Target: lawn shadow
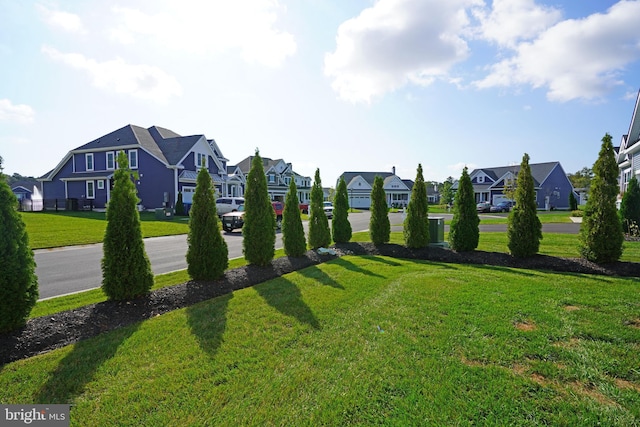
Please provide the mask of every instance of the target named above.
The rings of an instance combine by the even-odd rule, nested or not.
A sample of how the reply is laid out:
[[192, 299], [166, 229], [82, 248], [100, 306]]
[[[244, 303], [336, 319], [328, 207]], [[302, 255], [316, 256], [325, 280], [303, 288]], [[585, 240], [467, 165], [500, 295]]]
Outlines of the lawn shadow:
[[372, 256], [367, 256], [366, 259], [370, 259], [370, 260], [385, 264], [392, 266], [401, 266], [402, 264], [387, 258], [382, 257], [374, 255], [370, 255]]
[[[344, 287], [321, 269], [314, 265], [300, 270], [297, 272], [301, 275], [307, 278], [312, 279], [318, 282], [323, 285], [327, 285], [339, 289], [344, 289]], [[341, 258], [338, 258], [329, 262], [334, 263], [341, 260]]]
[[[83, 393], [86, 385], [92, 381], [98, 369], [115, 355], [122, 344], [139, 329], [141, 321], [95, 337], [75, 343], [73, 348], [59, 363], [54, 372], [50, 374], [46, 383], [39, 389], [38, 393], [34, 398], [35, 402], [56, 404], [70, 404]], [[86, 322], [91, 323], [97, 320], [89, 318]]]
[[227, 318], [226, 315], [229, 303], [233, 297], [233, 293], [229, 293], [208, 301], [191, 306], [186, 309], [188, 319], [187, 320], [192, 332], [196, 337], [200, 347], [212, 357], [216, 354], [218, 350], [224, 341], [223, 336], [226, 329]]
[[292, 282], [284, 277], [279, 278], [253, 287], [263, 299], [271, 306], [283, 314], [287, 316], [293, 317], [301, 323], [305, 323], [316, 329], [321, 329], [320, 324], [307, 304], [303, 301], [301, 292], [297, 286]]
[[[338, 265], [350, 271], [375, 277], [384, 278], [381, 274], [375, 273], [370, 270], [358, 266], [343, 258], [337, 258], [330, 263]], [[364, 258], [385, 263], [392, 265], [401, 265], [394, 262], [388, 262], [379, 257], [373, 256], [366, 256]]]

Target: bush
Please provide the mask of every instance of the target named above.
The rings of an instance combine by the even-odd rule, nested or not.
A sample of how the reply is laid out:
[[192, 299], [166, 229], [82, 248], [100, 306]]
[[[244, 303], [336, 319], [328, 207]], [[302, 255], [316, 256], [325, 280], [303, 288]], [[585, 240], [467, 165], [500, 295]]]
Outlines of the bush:
[[7, 332], [22, 327], [25, 323], [38, 298], [38, 284], [35, 270], [36, 266], [33, 253], [29, 246], [28, 236], [25, 225], [17, 209], [18, 203], [17, 199], [11, 190], [2, 171], [2, 159], [0, 156], [0, 333]]
[[422, 167], [419, 163], [415, 181], [411, 193], [411, 197], [407, 209], [407, 214], [404, 221], [403, 234], [405, 245], [410, 248], [420, 248], [428, 246], [430, 238], [429, 232], [428, 206], [426, 185], [424, 180]]
[[449, 240], [450, 247], [454, 250], [461, 252], [472, 251], [477, 248], [479, 241], [479, 224], [480, 220], [476, 208], [474, 191], [467, 167], [465, 167], [460, 178], [457, 192], [455, 194], [455, 202], [453, 206], [453, 218], [450, 225]]
[[370, 238], [374, 244], [380, 244], [389, 242], [390, 238], [390, 224], [388, 216], [388, 207], [386, 201], [386, 195], [383, 186], [384, 186], [384, 182], [381, 176], [377, 176], [376, 175], [371, 193], [371, 205], [370, 234]]
[[534, 183], [529, 164], [529, 155], [525, 153], [522, 160], [520, 169], [517, 177], [515, 193], [515, 205], [510, 212], [508, 219], [507, 233], [508, 241], [508, 246], [513, 256], [518, 257], [528, 257], [536, 254], [539, 250], [540, 241], [542, 238], [542, 225], [537, 215], [536, 195], [535, 194]]
[[624, 237], [619, 215], [616, 206], [616, 200], [619, 189], [618, 182], [619, 172], [610, 135], [605, 133], [599, 155], [593, 167], [594, 176], [591, 182], [589, 197], [584, 212], [580, 233], [580, 253], [583, 258], [598, 263], [616, 262], [621, 256]]
[[583, 215], [583, 211], [581, 210], [574, 210], [571, 212], [571, 216], [574, 217], [582, 217]]
[[349, 242], [352, 236], [352, 228], [348, 219], [349, 209], [349, 202], [346, 182], [343, 177], [341, 177], [337, 187], [334, 198], [333, 207], [332, 232], [334, 242], [339, 243], [344, 243]]
[[245, 258], [249, 264], [264, 266], [269, 265], [275, 256], [275, 236], [276, 222], [275, 213], [269, 197], [263, 162], [257, 149], [252, 161], [246, 184], [245, 199], [245, 210], [243, 230], [243, 250]]
[[633, 224], [637, 225], [640, 224], [640, 187], [636, 177], [634, 174], [628, 183], [626, 191], [623, 195], [619, 212], [623, 227], [624, 233], [629, 233]]
[[574, 211], [578, 209], [578, 202], [573, 191], [570, 191], [569, 196], [569, 209], [572, 211]]
[[306, 242], [304, 230], [302, 223], [296, 184], [294, 179], [291, 180], [286, 198], [283, 214], [282, 227], [282, 235], [284, 250], [286, 255], [295, 257], [303, 255], [306, 251]]
[[310, 197], [309, 228], [309, 244], [312, 249], [329, 246], [331, 242], [331, 236], [328, 223], [328, 219], [325, 213], [323, 204], [324, 200], [324, 194], [322, 188], [319, 169], [317, 169], [315, 175]]
[[206, 168], [201, 168], [198, 174], [195, 192], [193, 198], [191, 213], [189, 221], [188, 246], [186, 257], [188, 274], [194, 280], [210, 281], [221, 277], [228, 266], [228, 247], [219, 230], [219, 222], [216, 208], [214, 192], [210, 175]]
[[119, 152], [118, 157], [118, 168], [114, 173], [114, 184], [106, 214], [107, 224], [103, 246], [102, 271], [103, 275], [102, 288], [109, 299], [118, 300], [131, 299], [147, 293], [153, 285], [154, 279], [149, 260], [146, 254], [141, 231], [139, 213], [137, 209], [138, 199], [127, 157], [124, 152]]
[[175, 215], [178, 216], [183, 216], [185, 215], [185, 211], [182, 192], [178, 192], [178, 195], [175, 207]]

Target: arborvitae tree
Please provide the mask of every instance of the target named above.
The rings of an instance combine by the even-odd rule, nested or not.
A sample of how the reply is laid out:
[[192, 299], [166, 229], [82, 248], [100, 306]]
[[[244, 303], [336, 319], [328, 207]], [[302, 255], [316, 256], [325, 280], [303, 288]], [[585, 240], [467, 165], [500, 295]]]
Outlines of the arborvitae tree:
[[422, 167], [419, 163], [415, 181], [411, 193], [411, 198], [407, 208], [407, 214], [404, 223], [403, 233], [405, 244], [408, 248], [420, 248], [428, 246], [430, 238], [429, 233], [428, 205], [426, 184], [424, 180]]
[[618, 168], [610, 135], [607, 133], [602, 139], [602, 144], [599, 156], [593, 167], [594, 176], [591, 182], [589, 197], [584, 211], [580, 234], [580, 252], [582, 257], [597, 263], [615, 262], [620, 258], [624, 239], [621, 222], [616, 207], [616, 200], [619, 189], [618, 184]]
[[529, 164], [529, 155], [525, 153], [522, 160], [516, 183], [515, 198], [515, 205], [510, 212], [508, 219], [507, 233], [508, 239], [508, 246], [513, 256], [518, 257], [528, 257], [538, 253], [540, 242], [542, 238], [542, 226], [537, 214], [536, 196], [535, 194], [534, 183]]
[[245, 196], [245, 209], [243, 231], [243, 250], [245, 258], [249, 264], [264, 266], [269, 265], [275, 256], [275, 236], [276, 222], [275, 213], [269, 195], [263, 161], [257, 149], [252, 160], [250, 172], [247, 178]]
[[107, 223], [103, 246], [102, 271], [103, 275], [102, 288], [109, 299], [118, 300], [130, 299], [147, 293], [153, 285], [154, 279], [149, 260], [146, 254], [141, 231], [139, 212], [136, 207], [139, 201], [134, 183], [131, 178], [132, 172], [129, 168], [127, 156], [121, 151], [118, 155], [118, 168], [114, 173], [114, 184], [106, 213]]
[[178, 192], [178, 195], [175, 207], [175, 215], [179, 216], [183, 216], [185, 215], [185, 211], [182, 192]]
[[316, 169], [314, 180], [311, 191], [310, 198], [309, 227], [309, 246], [313, 249], [330, 246], [331, 241], [331, 236], [327, 217], [325, 213], [323, 204], [324, 200], [324, 195], [321, 182], [319, 169]]
[[33, 252], [29, 246], [28, 236], [25, 225], [17, 209], [18, 201], [8, 184], [2, 170], [2, 157], [0, 157], [0, 333], [7, 332], [23, 326], [38, 298], [38, 285]]
[[286, 198], [283, 214], [282, 225], [282, 235], [284, 250], [286, 255], [295, 257], [303, 255], [306, 251], [306, 240], [301, 218], [301, 213], [299, 207], [299, 201], [297, 193], [297, 187], [293, 178], [290, 183], [288, 192]]
[[577, 210], [578, 208], [578, 204], [577, 200], [573, 191], [570, 191], [569, 194], [569, 202], [570, 210], [573, 211]]
[[455, 202], [453, 206], [453, 218], [450, 227], [448, 239], [451, 248], [459, 252], [472, 251], [477, 248], [479, 241], [479, 224], [480, 220], [476, 208], [474, 191], [467, 167], [465, 167], [460, 178], [457, 191], [455, 194]]
[[632, 231], [632, 226], [640, 227], [640, 187], [635, 174], [629, 181], [625, 192], [622, 199], [619, 213], [621, 219], [624, 232], [629, 233]]
[[341, 177], [338, 184], [334, 198], [333, 205], [332, 233], [334, 242], [339, 243], [344, 243], [349, 242], [352, 236], [352, 228], [348, 219], [349, 203], [346, 183], [343, 177]]
[[219, 223], [211, 177], [207, 169], [203, 167], [198, 173], [196, 187], [193, 197], [191, 212], [189, 223], [188, 246], [186, 257], [189, 276], [194, 280], [210, 281], [221, 277], [228, 266], [228, 249], [227, 244], [220, 232]]
[[389, 242], [390, 238], [390, 224], [388, 216], [388, 206], [386, 202], [386, 195], [384, 189], [384, 182], [382, 176], [377, 176], [376, 175], [371, 193], [371, 205], [370, 234], [370, 238], [375, 245]]

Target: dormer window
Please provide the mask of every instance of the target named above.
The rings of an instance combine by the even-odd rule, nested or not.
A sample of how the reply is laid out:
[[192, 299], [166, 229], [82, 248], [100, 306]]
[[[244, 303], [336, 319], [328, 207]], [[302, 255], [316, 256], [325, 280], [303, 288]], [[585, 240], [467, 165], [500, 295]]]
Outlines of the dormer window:
[[477, 177], [477, 182], [480, 183], [484, 183], [484, 176], [481, 175]]
[[207, 163], [208, 157], [206, 154], [201, 153], [197, 153], [196, 156], [196, 168], [206, 168], [208, 167]]

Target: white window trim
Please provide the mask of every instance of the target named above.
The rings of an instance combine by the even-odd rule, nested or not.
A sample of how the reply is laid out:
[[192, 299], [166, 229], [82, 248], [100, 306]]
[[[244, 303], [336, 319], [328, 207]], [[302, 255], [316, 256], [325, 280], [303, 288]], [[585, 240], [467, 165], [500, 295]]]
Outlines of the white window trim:
[[[138, 150], [136, 149], [131, 149], [133, 150], [129, 150], [127, 154], [129, 163], [129, 168], [133, 170], [134, 169], [138, 169]], [[136, 162], [135, 163], [135, 167], [132, 163], [131, 158], [132, 160], [132, 154], [135, 153], [135, 158]]]
[[[94, 158], [94, 154], [92, 153], [86, 153], [85, 156], [85, 167], [86, 171], [93, 171], [95, 167]], [[89, 163], [91, 163], [91, 167], [89, 167]], [[91, 159], [90, 161], [88, 160]]]
[[[113, 151], [111, 151], [106, 153], [106, 170], [115, 170], [116, 166], [116, 153]], [[109, 160], [111, 157], [111, 166], [109, 166]]]
[[[89, 199], [95, 199], [95, 181], [91, 180], [87, 180], [89, 181], [86, 181], [86, 198]], [[89, 191], [90, 189], [91, 187], [91, 191]]]
[[99, 190], [103, 190], [104, 188], [104, 180], [98, 180], [97, 183], [97, 189]]

